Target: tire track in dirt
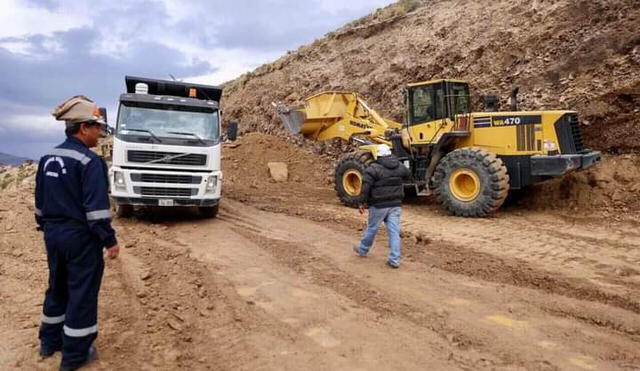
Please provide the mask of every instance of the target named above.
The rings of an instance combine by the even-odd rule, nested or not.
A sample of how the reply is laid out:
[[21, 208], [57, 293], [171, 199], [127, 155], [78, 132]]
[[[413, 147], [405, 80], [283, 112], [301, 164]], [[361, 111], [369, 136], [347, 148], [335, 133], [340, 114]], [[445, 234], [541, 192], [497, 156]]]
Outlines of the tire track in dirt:
[[[448, 325], [442, 328], [438, 325], [444, 321], [448, 324], [451, 319], [434, 308], [419, 307], [388, 295], [382, 295], [379, 288], [373, 287], [365, 283], [359, 278], [338, 269], [335, 263], [321, 254], [320, 256], [303, 243], [295, 240], [286, 241], [290, 235], [270, 230], [257, 235], [253, 232], [246, 232], [248, 226], [255, 230], [260, 228], [260, 224], [288, 223], [281, 218], [276, 218], [279, 222], [265, 220], [275, 219], [267, 215], [251, 213], [229, 216], [236, 211], [236, 206], [224, 207], [220, 215], [220, 219], [235, 225], [235, 231], [246, 235], [268, 251], [283, 265], [305, 276], [310, 276], [314, 283], [327, 287], [360, 303], [362, 297], [368, 298], [375, 305], [371, 308], [385, 316], [392, 316], [398, 314], [399, 318], [419, 326], [424, 326], [421, 319], [427, 323], [427, 327], [452, 343], [458, 349], [462, 348], [484, 352], [500, 359], [495, 365], [512, 364], [526, 365], [525, 368], [540, 368], [535, 359], [528, 359], [526, 355], [514, 359], [513, 350], [505, 351], [495, 347], [487, 338], [476, 337], [477, 331], [470, 333]], [[606, 359], [618, 357], [622, 359], [631, 359], [640, 362], [638, 355], [631, 351], [629, 340], [634, 341], [632, 335], [640, 326], [640, 321], [615, 321], [615, 316], [626, 316], [621, 309], [612, 309], [603, 304], [588, 315], [595, 320], [583, 322], [594, 327], [600, 322], [604, 331], [627, 339], [621, 349], [627, 349], [616, 356], [612, 353], [603, 353], [600, 357]], [[569, 315], [573, 308], [567, 313], [552, 312], [554, 305], [543, 305], [549, 301], [549, 295], [543, 290], [537, 300], [530, 301], [526, 292], [519, 292], [518, 299], [540, 309], [540, 313], [559, 314], [557, 318], [578, 319]], [[318, 223], [334, 231], [338, 237], [341, 233], [353, 234], [350, 229], [330, 223]], [[561, 307], [568, 307], [572, 299], [563, 299], [559, 301]], [[411, 257], [408, 260], [418, 264], [429, 266], [430, 264]], [[457, 336], [464, 340], [471, 340], [467, 344], [454, 342]], [[612, 325], [608, 327], [605, 321], [609, 321]], [[517, 292], [516, 288], [508, 290]], [[303, 228], [296, 223], [297, 228]], [[582, 313], [577, 308], [576, 313]]]
[[[428, 360], [435, 369], [478, 369], [478, 356], [467, 359], [461, 356], [447, 358], [452, 349], [448, 342], [426, 328], [418, 327], [391, 314], [389, 307], [384, 315], [372, 310], [349, 297], [317, 283], [310, 276], [311, 271], [299, 271], [277, 261], [259, 242], [271, 243], [271, 240], [257, 241], [247, 234], [245, 227], [258, 225], [250, 218], [230, 216], [223, 207], [217, 220], [211, 223], [210, 232], [191, 234], [183, 227], [181, 233], [202, 261], [224, 260], [221, 270], [230, 281], [230, 286], [274, 319], [288, 324], [288, 336], [297, 339], [295, 349], [321, 361], [327, 367], [320, 367], [318, 363], [299, 362], [294, 369], [299, 369], [305, 363], [309, 369], [339, 369], [350, 370], [356, 368], [376, 370], [385, 370], [393, 367], [414, 369]], [[217, 247], [208, 248], [199, 242], [208, 236], [217, 236], [224, 230], [228, 242], [225, 248]], [[304, 345], [304, 338], [313, 339], [315, 346]], [[462, 361], [474, 367], [460, 366]], [[283, 365], [288, 365], [291, 361], [283, 360]], [[264, 226], [260, 226], [261, 233], [265, 233]], [[393, 339], [393, 344], [388, 344], [388, 339]], [[391, 353], [382, 356], [385, 351]]]
[[[251, 324], [254, 317], [243, 308], [238, 308], [219, 283], [220, 279], [214, 276], [209, 267], [190, 257], [188, 248], [177, 243], [168, 226], [140, 220], [122, 222], [128, 226], [122, 230], [121, 239], [129, 242], [121, 257], [123, 283], [139, 310], [141, 325], [137, 326], [141, 332], [133, 339], [144, 339], [145, 347], [136, 354], [125, 357], [138, 361], [147, 369], [164, 368], [199, 369], [210, 368], [224, 370], [243, 369], [248, 361], [242, 357], [230, 356], [244, 353], [251, 354], [252, 350], [243, 340], [244, 326]], [[122, 304], [111, 303], [116, 306]]]
[[[607, 292], [584, 279], [568, 277], [559, 272], [546, 270], [532, 265], [530, 261], [505, 255], [497, 255], [474, 248], [463, 247], [443, 237], [433, 237], [428, 230], [405, 228], [403, 224], [403, 246], [405, 257], [419, 259], [429, 266], [450, 272], [491, 282], [500, 283], [538, 290], [577, 299], [602, 303], [634, 312], [640, 314], [640, 301], [626, 295]], [[251, 205], [260, 210], [282, 214], [294, 217], [301, 217], [321, 223], [338, 223], [355, 231], [361, 230], [364, 224], [362, 218], [355, 215], [353, 211], [340, 206], [310, 209], [303, 207], [300, 202], [289, 208], [284, 205], [259, 203]], [[512, 229], [504, 227], [505, 232]], [[470, 230], [479, 230], [470, 226]], [[462, 218], [452, 218], [457, 221]]]
[[[541, 366], [531, 361], [513, 360], [510, 352], [501, 352], [491, 347], [485, 339], [470, 336], [464, 332], [460, 332], [446, 324], [447, 318], [442, 316], [437, 312], [417, 308], [397, 300], [375, 295], [380, 293], [374, 288], [336, 268], [335, 264], [326, 258], [304, 252], [299, 243], [282, 241], [277, 232], [274, 237], [251, 233], [251, 238], [266, 249], [282, 264], [301, 274], [310, 275], [315, 283], [326, 286], [383, 315], [396, 315], [418, 326], [425, 326], [439, 334], [461, 349], [479, 349], [492, 354], [501, 360], [496, 364], [515, 362], [524, 365], [528, 368], [537, 368]], [[552, 311], [553, 305], [547, 306], [535, 301], [533, 304], [543, 312], [566, 318], [579, 319], [587, 324], [601, 327], [626, 336], [628, 340], [637, 341], [632, 335], [636, 334], [640, 325], [637, 321], [628, 323], [616, 321], [612, 317], [611, 313], [602, 315], [595, 309], [594, 314], [584, 315], [584, 309], [575, 313], [570, 310], [563, 312]], [[252, 221], [252, 217], [247, 215], [228, 217], [228, 209], [221, 213], [222, 219], [233, 223], [239, 231], [249, 225], [256, 229], [259, 223]], [[425, 260], [411, 256], [410, 261], [433, 266], [430, 259]], [[623, 353], [622, 359], [633, 359], [640, 362], [640, 358], [632, 353]], [[340, 230], [335, 224], [327, 223], [326, 227]], [[547, 286], [540, 291], [544, 293], [551, 291]], [[531, 285], [535, 290], [540, 290], [540, 285]], [[449, 246], [443, 245], [441, 249], [448, 250]], [[620, 315], [621, 310], [615, 310], [616, 315]], [[496, 265], [505, 263], [499, 260]], [[614, 357], [612, 354], [603, 357]], [[423, 250], [417, 246], [411, 246]], [[273, 235], [271, 230], [268, 234]]]

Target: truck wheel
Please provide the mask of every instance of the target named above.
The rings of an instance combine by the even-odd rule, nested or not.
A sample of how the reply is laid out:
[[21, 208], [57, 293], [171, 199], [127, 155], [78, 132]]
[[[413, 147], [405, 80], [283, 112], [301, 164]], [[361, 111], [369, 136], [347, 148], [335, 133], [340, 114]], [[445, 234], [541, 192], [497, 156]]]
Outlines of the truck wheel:
[[438, 199], [450, 213], [457, 216], [472, 217], [484, 217], [500, 208], [507, 196], [509, 188], [509, 178], [506, 167], [502, 161], [494, 154], [479, 148], [472, 147], [459, 149], [451, 152], [442, 159], [437, 166], [434, 176], [435, 193]]
[[214, 205], [216, 206], [208, 207], [198, 207], [199, 214], [203, 217], [206, 218], [215, 218], [217, 215], [219, 209], [219, 205]]
[[335, 173], [335, 189], [338, 197], [344, 205], [357, 208], [359, 204], [364, 201], [364, 197], [361, 192], [365, 169], [374, 161], [372, 153], [364, 151], [357, 151], [359, 152], [347, 154], [341, 157], [336, 166]]
[[121, 204], [115, 203], [114, 205], [115, 213], [118, 218], [128, 218], [132, 216], [134, 210], [133, 205]]

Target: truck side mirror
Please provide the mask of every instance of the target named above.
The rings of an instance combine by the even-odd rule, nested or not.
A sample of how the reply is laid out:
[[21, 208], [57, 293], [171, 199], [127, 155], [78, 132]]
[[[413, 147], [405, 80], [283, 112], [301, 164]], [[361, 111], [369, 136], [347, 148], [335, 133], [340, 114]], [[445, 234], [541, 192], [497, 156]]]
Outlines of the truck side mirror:
[[99, 110], [100, 114], [104, 119], [105, 123], [107, 123], [107, 111], [106, 107], [100, 107]]
[[227, 126], [226, 139], [229, 141], [234, 141], [237, 139], [238, 123], [237, 121], [230, 121]]

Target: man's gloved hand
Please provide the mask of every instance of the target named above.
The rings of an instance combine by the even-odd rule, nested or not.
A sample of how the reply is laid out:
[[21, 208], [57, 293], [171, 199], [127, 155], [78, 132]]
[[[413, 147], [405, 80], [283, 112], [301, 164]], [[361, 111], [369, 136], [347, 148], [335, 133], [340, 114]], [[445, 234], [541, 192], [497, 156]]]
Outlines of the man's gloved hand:
[[107, 250], [107, 256], [111, 259], [115, 259], [119, 254], [119, 245], [116, 244], [116, 245], [109, 247], [105, 250]]

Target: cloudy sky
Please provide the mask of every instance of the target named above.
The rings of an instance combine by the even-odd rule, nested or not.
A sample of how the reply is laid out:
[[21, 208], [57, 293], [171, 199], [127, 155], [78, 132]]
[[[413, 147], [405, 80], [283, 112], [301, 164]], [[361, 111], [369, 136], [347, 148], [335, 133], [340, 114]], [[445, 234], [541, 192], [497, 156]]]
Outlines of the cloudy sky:
[[110, 120], [116, 117], [117, 98], [124, 90], [124, 75], [133, 75], [169, 79], [169, 73], [182, 80], [211, 84], [223, 83], [316, 39], [354, 19], [359, 18], [395, 0], [119, 0], [0, 0], [0, 140], [0, 151], [36, 159], [64, 139], [63, 126], [49, 115], [54, 106], [73, 94], [83, 94], [95, 100], [99, 105], [108, 107]]

